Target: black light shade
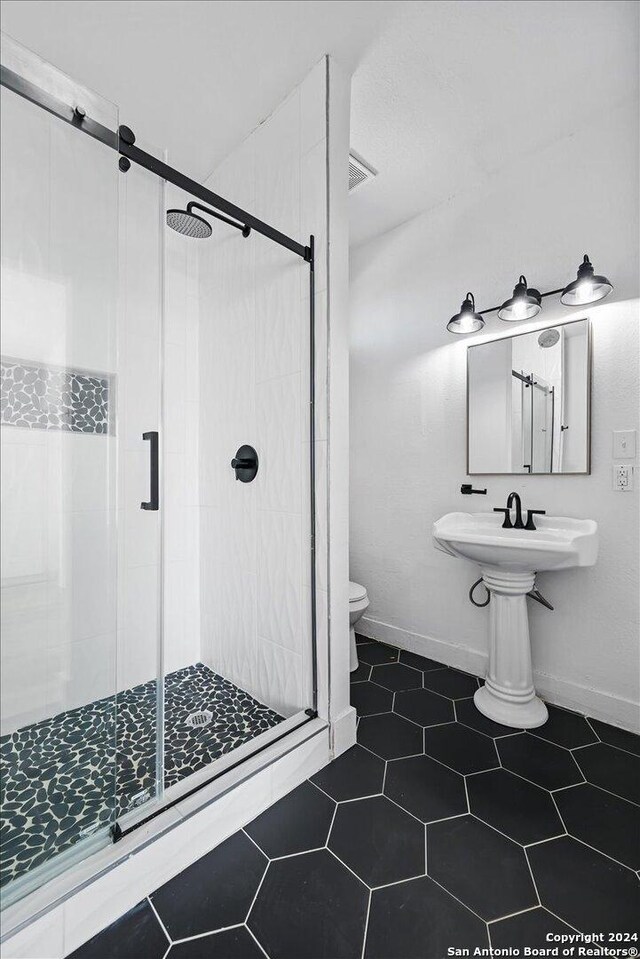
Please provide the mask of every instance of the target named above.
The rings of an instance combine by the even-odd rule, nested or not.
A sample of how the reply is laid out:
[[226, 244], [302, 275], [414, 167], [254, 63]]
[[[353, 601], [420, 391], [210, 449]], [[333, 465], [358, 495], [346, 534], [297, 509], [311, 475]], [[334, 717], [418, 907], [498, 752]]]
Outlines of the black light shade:
[[561, 296], [561, 302], [568, 306], [576, 306], [589, 304], [605, 298], [614, 287], [605, 276], [594, 274], [594, 269], [586, 253], [577, 271], [577, 278], [564, 289]]
[[475, 312], [475, 302], [473, 294], [468, 292], [464, 301], [461, 306], [460, 312], [452, 317], [447, 325], [447, 330], [452, 333], [457, 334], [465, 334], [477, 332], [483, 328], [485, 324], [484, 320], [480, 314]]
[[533, 318], [541, 311], [541, 295], [538, 290], [527, 287], [526, 277], [521, 275], [511, 298], [504, 302], [498, 311], [498, 316], [502, 321], [516, 322]]

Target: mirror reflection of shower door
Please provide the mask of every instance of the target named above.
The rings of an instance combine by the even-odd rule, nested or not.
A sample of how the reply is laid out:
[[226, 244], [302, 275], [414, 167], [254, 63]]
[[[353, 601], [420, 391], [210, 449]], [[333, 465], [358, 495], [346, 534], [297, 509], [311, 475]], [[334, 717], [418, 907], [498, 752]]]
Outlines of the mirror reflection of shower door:
[[532, 473], [548, 473], [552, 471], [553, 424], [554, 420], [554, 390], [541, 378], [533, 374], [534, 384], [531, 390], [531, 453]]
[[[122, 255], [142, 240], [143, 220], [121, 203], [123, 180], [114, 151], [2, 87], [2, 575], [0, 595], [2, 618], [2, 706], [0, 738], [3, 785], [1, 886], [3, 906], [46, 881], [73, 861], [112, 841], [111, 828], [118, 817], [156, 791], [159, 558], [158, 513], [140, 511], [140, 501], [148, 499], [149, 451], [140, 434], [159, 429], [159, 334], [151, 329], [151, 315], [159, 325], [158, 299], [142, 302], [152, 282], [149, 270], [135, 288]], [[112, 130], [118, 128], [118, 110], [3, 37], [2, 63], [71, 105], [79, 104]], [[158, 186], [155, 182], [154, 236], [158, 242]], [[130, 294], [121, 301], [120, 287]]]
[[521, 468], [531, 473], [552, 473], [552, 458], [554, 422], [554, 405], [555, 401], [554, 390], [540, 377], [534, 373], [523, 373], [519, 375], [521, 393], [520, 414]]

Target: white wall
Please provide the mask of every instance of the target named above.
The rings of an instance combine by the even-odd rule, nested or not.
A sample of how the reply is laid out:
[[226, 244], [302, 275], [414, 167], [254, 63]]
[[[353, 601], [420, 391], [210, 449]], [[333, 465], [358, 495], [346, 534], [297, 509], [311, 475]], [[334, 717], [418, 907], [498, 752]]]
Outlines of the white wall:
[[[638, 492], [621, 494], [612, 491], [612, 430], [638, 427], [638, 111], [635, 103], [610, 111], [596, 133], [590, 126], [499, 172], [489, 193], [461, 195], [352, 252], [351, 285], [351, 577], [366, 586], [372, 603], [363, 627], [369, 634], [408, 645], [440, 660], [481, 674], [485, 666], [487, 613], [470, 605], [466, 593], [478, 570], [432, 549], [431, 527], [437, 517], [453, 509], [483, 510], [503, 504], [510, 489], [519, 490], [526, 505], [560, 515], [591, 517], [600, 523], [601, 551], [596, 567], [539, 576], [539, 586], [557, 608], [553, 614], [534, 604], [529, 611], [537, 686], [550, 699], [630, 727], [637, 725], [639, 692], [638, 623]], [[603, 304], [580, 311], [544, 304], [544, 324], [590, 315], [593, 322], [592, 475], [581, 477], [486, 477], [487, 499], [461, 497], [458, 490], [465, 479], [465, 348], [479, 337], [455, 339], [444, 328], [468, 288], [474, 292], [479, 309], [502, 301], [524, 268], [531, 284], [546, 291], [570, 280], [585, 251], [615, 285], [615, 294]], [[490, 335], [520, 331], [492, 318], [484, 331]]]
[[[230, 227], [214, 224], [214, 237], [200, 248], [200, 454], [202, 650], [205, 663], [285, 716], [311, 705], [309, 490], [309, 266], [301, 258], [254, 232], [246, 239]], [[292, 237], [308, 244], [311, 232], [316, 236], [318, 261], [317, 316], [319, 375], [326, 382], [326, 275], [327, 213], [326, 64], [324, 58], [284, 102], [226, 160], [205, 183], [208, 187]], [[229, 464], [239, 446], [248, 443], [257, 449], [260, 467], [252, 484], [238, 482]], [[321, 394], [316, 420], [319, 487], [326, 490], [326, 401]], [[318, 563], [319, 589], [327, 591], [325, 569]], [[320, 532], [326, 525], [326, 506], [320, 497]]]

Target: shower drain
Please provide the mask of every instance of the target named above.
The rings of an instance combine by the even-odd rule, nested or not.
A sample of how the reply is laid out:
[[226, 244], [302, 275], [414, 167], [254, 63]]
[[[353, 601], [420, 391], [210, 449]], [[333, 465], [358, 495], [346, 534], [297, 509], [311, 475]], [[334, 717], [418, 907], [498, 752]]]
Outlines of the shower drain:
[[187, 725], [193, 728], [201, 727], [207, 725], [211, 722], [213, 715], [211, 711], [207, 710], [202, 710], [191, 713], [186, 720]]

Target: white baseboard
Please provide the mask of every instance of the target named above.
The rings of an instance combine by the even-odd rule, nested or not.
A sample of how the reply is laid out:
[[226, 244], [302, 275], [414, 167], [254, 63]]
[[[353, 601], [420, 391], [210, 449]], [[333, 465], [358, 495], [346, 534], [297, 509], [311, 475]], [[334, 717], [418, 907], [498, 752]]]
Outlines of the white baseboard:
[[[639, 717], [640, 707], [635, 702], [617, 697], [612, 694], [534, 670], [534, 683], [539, 694], [548, 702], [564, 707], [636, 733], [640, 733]], [[448, 643], [441, 640], [408, 631], [364, 616], [358, 623], [359, 634], [429, 658], [480, 677], [484, 677], [488, 658], [486, 654], [461, 644]]]
[[348, 706], [332, 724], [332, 750], [333, 758], [336, 758], [356, 743], [356, 727], [357, 715], [354, 707]]

